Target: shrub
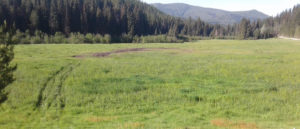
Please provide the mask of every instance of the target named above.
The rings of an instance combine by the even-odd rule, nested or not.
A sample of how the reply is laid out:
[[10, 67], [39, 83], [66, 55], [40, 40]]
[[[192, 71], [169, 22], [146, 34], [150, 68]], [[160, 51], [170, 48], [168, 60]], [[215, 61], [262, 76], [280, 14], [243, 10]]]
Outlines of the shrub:
[[51, 36], [51, 43], [67, 43], [66, 40], [66, 39], [65, 35], [60, 32], [56, 32], [54, 36]]
[[35, 31], [34, 37], [33, 35], [31, 38], [31, 44], [40, 44], [44, 42], [44, 39], [43, 41], [44, 34], [40, 31]]
[[23, 45], [22, 41], [23, 43], [24, 34], [18, 30], [17, 30], [15, 34], [12, 38], [15, 42], [16, 41], [17, 44], [21, 44], [22, 43]]
[[197, 39], [201, 39], [201, 37], [186, 37], [184, 36], [178, 37], [163, 35], [158, 35], [140, 36], [136, 35], [133, 37], [130, 35], [125, 33], [123, 34], [119, 37], [117, 36], [113, 38], [108, 34], [106, 34], [103, 36], [100, 34], [93, 34], [89, 33], [85, 35], [78, 32], [72, 33], [70, 33], [68, 37], [67, 36], [60, 32], [56, 32], [55, 35], [47, 35], [47, 34], [40, 31], [34, 31], [36, 32], [32, 35], [29, 34], [31, 33], [27, 30], [25, 33], [20, 31], [17, 31], [13, 37], [13, 39], [17, 41], [18, 44], [32, 44], [53, 43], [57, 43], [55, 44], [66, 43], [76, 44], [83, 43], [109, 43], [113, 42], [120, 43], [181, 43], [185, 41], [191, 41]]
[[71, 33], [68, 39], [69, 43], [76, 44], [83, 43], [85, 39], [85, 36], [81, 34], [78, 32], [76, 33]]
[[150, 36], [142, 36], [136, 41], [140, 41], [142, 43], [181, 43], [184, 41], [177, 38], [178, 37], [163, 35], [156, 35], [152, 36], [152, 35]]
[[120, 42], [125, 43], [131, 43], [133, 41], [133, 37], [131, 35], [124, 33], [123, 33], [120, 39]]
[[102, 35], [98, 34], [97, 33], [94, 37], [94, 43], [104, 43], [102, 42], [104, 37]]
[[84, 39], [84, 43], [94, 43], [94, 39], [92, 38], [95, 37], [91, 34], [89, 33], [87, 34], [86, 34]]
[[51, 42], [49, 41], [50, 39], [48, 35], [46, 35], [48, 34], [44, 35], [43, 42], [44, 43], [48, 44], [49, 43]]
[[104, 42], [102, 43], [111, 43], [111, 36], [109, 34], [105, 34], [104, 37], [104, 41], [103, 39]]

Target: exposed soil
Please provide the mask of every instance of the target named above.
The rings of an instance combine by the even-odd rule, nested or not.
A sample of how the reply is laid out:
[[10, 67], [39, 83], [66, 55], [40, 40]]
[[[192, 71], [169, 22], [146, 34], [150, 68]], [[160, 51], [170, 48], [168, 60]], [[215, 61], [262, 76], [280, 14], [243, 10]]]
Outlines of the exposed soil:
[[283, 39], [296, 40], [300, 40], [299, 38], [294, 38], [282, 36], [280, 36], [277, 38]]
[[257, 125], [253, 123], [237, 122], [232, 121], [223, 119], [214, 119], [216, 120], [212, 120], [211, 123], [213, 125], [219, 127], [233, 129], [258, 129]]
[[125, 124], [120, 126], [119, 128], [132, 129], [141, 129], [145, 128], [145, 124], [143, 123], [137, 122], [133, 122], [135, 123], [125, 123]]
[[118, 117], [91, 117], [86, 119], [88, 120], [86, 121], [91, 122], [105, 122], [112, 121], [118, 119]]
[[77, 58], [95, 57], [99, 58], [103, 57], [107, 57], [111, 55], [112, 54], [128, 53], [133, 52], [141, 52], [148, 51], [163, 50], [179, 50], [176, 48], [130, 48], [126, 49], [122, 49], [108, 52], [96, 53], [89, 54], [79, 55], [72, 56], [72, 57]]

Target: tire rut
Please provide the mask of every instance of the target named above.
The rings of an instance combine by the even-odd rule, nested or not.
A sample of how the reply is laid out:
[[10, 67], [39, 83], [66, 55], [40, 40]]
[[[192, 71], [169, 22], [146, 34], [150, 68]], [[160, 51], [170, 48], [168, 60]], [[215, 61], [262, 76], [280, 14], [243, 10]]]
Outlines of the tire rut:
[[[81, 64], [76, 64], [78, 65], [74, 65], [69, 67], [68, 68], [62, 75], [59, 80], [59, 84], [57, 86], [57, 90], [55, 95], [54, 96], [53, 100], [50, 102], [49, 103], [48, 109], [50, 107], [52, 107], [50, 106], [54, 103], [52, 102], [56, 100], [56, 103], [59, 108], [63, 109], [65, 105], [64, 100], [64, 99], [61, 93], [62, 93], [62, 89], [64, 81], [65, 81], [73, 70]], [[57, 99], [58, 97], [58, 101]]]
[[[54, 103], [61, 109], [63, 109], [65, 105], [63, 96], [61, 95], [62, 91], [63, 84], [73, 70], [81, 64], [79, 63], [75, 65], [73, 64], [69, 64], [65, 66], [62, 66], [59, 70], [54, 73], [49, 77], [47, 79], [43, 85], [39, 93], [37, 101], [35, 106], [35, 110], [38, 109], [39, 109], [44, 105], [46, 104], [47, 106], [45, 107], [50, 108]], [[56, 90], [53, 90], [54, 89]], [[48, 93], [45, 93], [46, 92]], [[52, 92], [54, 93], [51, 93]]]
[[40, 90], [39, 93], [37, 101], [35, 105], [35, 108], [39, 108], [41, 106], [43, 99], [43, 93], [48, 85], [49, 85], [50, 81], [56, 77], [54, 76], [57, 76], [62, 70], [63, 72], [64, 67], [65, 66], [62, 67], [57, 71], [49, 77], [47, 79]]

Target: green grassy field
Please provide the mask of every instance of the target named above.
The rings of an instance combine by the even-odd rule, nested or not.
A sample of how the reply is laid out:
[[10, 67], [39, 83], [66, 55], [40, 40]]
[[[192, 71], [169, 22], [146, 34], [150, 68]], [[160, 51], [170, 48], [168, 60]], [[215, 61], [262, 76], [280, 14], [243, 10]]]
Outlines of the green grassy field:
[[[52, 129], [57, 128], [61, 129], [90, 128], [132, 129], [136, 128], [161, 129], [172, 128], [181, 129], [217, 129], [221, 128], [236, 129], [285, 129], [300, 128], [300, 42], [296, 41], [273, 39], [269, 40], [247, 41], [215, 40], [201, 41], [193, 43], [175, 44], [126, 44], [104, 45], [19, 45], [15, 47], [16, 56], [14, 62], [18, 64], [18, 69], [15, 73], [17, 80], [6, 89], [10, 92], [8, 100], [0, 106], [0, 129], [36, 128], [43, 129], [47, 128]], [[105, 57], [92, 57], [93, 53], [99, 53], [126, 49], [127, 48], [149, 48], [142, 51], [123, 52], [115, 53]], [[85, 55], [79, 58], [72, 57], [75, 55]]]

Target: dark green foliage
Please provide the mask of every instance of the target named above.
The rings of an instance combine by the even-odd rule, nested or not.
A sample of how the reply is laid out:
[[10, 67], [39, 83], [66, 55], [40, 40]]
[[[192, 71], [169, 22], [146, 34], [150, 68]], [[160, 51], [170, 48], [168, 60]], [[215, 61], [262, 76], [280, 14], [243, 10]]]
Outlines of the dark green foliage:
[[5, 20], [7, 20], [10, 27], [14, 22], [18, 30], [24, 32], [29, 28], [31, 35], [36, 30], [40, 30], [48, 34], [54, 34], [57, 32], [61, 32], [68, 35], [72, 32], [88, 33], [109, 34], [112, 36], [121, 36], [124, 32], [132, 36], [137, 35], [145, 35], [154, 34], [156, 30], [161, 33], [168, 33], [169, 29], [173, 25], [168, 23], [174, 23], [175, 18], [162, 13], [153, 7], [137, 0], [28, 0], [24, 1], [16, 0], [0, 0], [0, 17], [0, 25]]
[[[229, 38], [250, 39], [268, 38], [274, 35], [272, 29], [267, 29], [273, 27], [267, 20], [264, 22], [250, 22], [250, 20], [245, 19], [239, 24], [225, 26], [216, 24], [214, 25], [205, 23], [200, 19], [195, 20], [191, 18], [186, 19], [176, 18], [163, 13], [151, 6], [138, 0], [28, 0], [24, 1], [16, 0], [0, 0], [0, 24], [2, 24], [4, 20], [8, 20], [8, 26], [13, 26], [14, 24], [19, 31], [14, 37], [14, 39], [22, 39], [21, 43], [27, 44], [32, 43], [100, 43], [123, 42], [138, 42], [142, 40], [141, 36], [148, 35], [167, 35], [167, 39], [163, 39], [163, 41], [173, 41], [183, 36], [219, 38], [223, 39], [229, 37]], [[300, 32], [300, 28], [296, 32]], [[25, 32], [25, 34], [19, 33], [21, 32]], [[264, 30], [261, 29], [265, 26]]]
[[[62, 34], [70, 36], [70, 33], [77, 33], [77, 32], [85, 34], [89, 33], [105, 35], [108, 34], [113, 37], [122, 38], [118, 42], [125, 42], [121, 40], [128, 42], [132, 42], [135, 36], [164, 34], [175, 37], [179, 35], [210, 36], [212, 32], [221, 32], [214, 29], [224, 29], [220, 26], [216, 27], [205, 23], [199, 19], [195, 21], [193, 20], [186, 20], [177, 18], [164, 14], [151, 6], [138, 0], [57, 0], [29, 0], [25, 1], [13, 0], [0, 0], [0, 25], [5, 20], [7, 20], [9, 24], [7, 25], [12, 26], [15, 22], [16, 28], [23, 32], [30, 33], [30, 35], [34, 35], [37, 30], [41, 31], [47, 34], [55, 35], [56, 38]], [[62, 43], [61, 39], [52, 39], [50, 38], [51, 42]], [[85, 37], [86, 41], [87, 42], [91, 43], [95, 41], [88, 40], [92, 37]], [[110, 42], [108, 39], [112, 37], [104, 36], [105, 42]], [[34, 43], [36, 42], [27, 41], [24, 43]]]
[[[12, 36], [12, 29], [7, 28], [6, 23], [5, 21], [3, 25], [3, 26], [0, 27], [0, 103], [6, 100], [7, 93], [4, 90], [6, 87], [14, 81], [13, 73], [16, 69], [16, 66], [13, 66], [10, 64], [14, 57], [13, 46], [14, 42]], [[9, 32], [6, 32], [7, 31]]]

